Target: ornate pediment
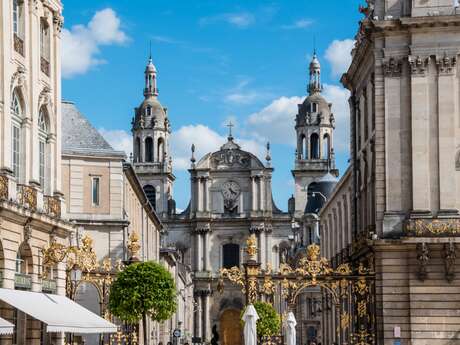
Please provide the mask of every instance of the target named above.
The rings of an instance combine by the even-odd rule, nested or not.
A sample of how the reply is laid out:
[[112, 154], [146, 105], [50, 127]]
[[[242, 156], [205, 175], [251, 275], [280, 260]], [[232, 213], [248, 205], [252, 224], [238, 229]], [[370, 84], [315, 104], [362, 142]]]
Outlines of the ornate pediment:
[[213, 169], [246, 168], [250, 167], [251, 158], [249, 154], [245, 152], [238, 149], [234, 150], [235, 149], [229, 149], [227, 150], [222, 150], [217, 152], [212, 155], [211, 160], [211, 166]]

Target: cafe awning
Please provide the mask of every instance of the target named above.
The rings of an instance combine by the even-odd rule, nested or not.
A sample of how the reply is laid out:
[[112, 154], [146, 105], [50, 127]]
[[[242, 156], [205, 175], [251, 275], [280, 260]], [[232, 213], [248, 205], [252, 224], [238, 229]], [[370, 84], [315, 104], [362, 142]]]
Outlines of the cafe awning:
[[11, 323], [7, 321], [2, 318], [0, 318], [0, 335], [11, 334], [13, 333], [14, 329], [14, 325]]
[[84, 333], [115, 333], [117, 330], [117, 326], [111, 323], [64, 296], [43, 293], [6, 289], [0, 288], [0, 300], [44, 323], [47, 325], [47, 332]]

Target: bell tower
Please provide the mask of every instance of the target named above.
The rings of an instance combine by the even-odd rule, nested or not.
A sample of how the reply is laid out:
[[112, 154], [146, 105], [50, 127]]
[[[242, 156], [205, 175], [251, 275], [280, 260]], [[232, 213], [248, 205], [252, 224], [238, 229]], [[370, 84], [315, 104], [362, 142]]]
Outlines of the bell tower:
[[132, 122], [133, 146], [133, 164], [136, 172], [143, 186], [145, 192], [155, 210], [160, 217], [166, 217], [169, 213], [174, 212], [174, 202], [172, 198], [172, 194], [173, 182], [175, 178], [172, 172], [172, 158], [170, 154], [169, 139], [171, 130], [166, 108], [162, 106], [158, 99], [157, 76], [157, 70], [150, 56], [145, 71], [144, 99], [139, 107], [135, 108], [134, 115]]
[[298, 113], [296, 116], [296, 127], [297, 147], [295, 155], [295, 166], [292, 172], [295, 182], [295, 215], [299, 216], [303, 215], [307, 200], [307, 191], [309, 184], [320, 179], [329, 173], [338, 177], [338, 171], [335, 166], [335, 160], [333, 142], [333, 137], [335, 126], [335, 120], [331, 109], [332, 104], [327, 102], [322, 94], [321, 71], [321, 66], [315, 51], [309, 66], [309, 82], [307, 88], [308, 95], [302, 104], [298, 104]]

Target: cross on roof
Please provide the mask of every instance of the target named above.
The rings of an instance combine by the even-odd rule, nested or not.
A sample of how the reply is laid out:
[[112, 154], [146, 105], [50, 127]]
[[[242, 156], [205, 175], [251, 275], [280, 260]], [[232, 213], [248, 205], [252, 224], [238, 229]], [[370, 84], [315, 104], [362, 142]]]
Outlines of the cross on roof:
[[228, 138], [233, 138], [232, 135], [232, 129], [234, 126], [234, 125], [230, 120], [229, 123], [226, 125], [229, 129], [229, 134]]

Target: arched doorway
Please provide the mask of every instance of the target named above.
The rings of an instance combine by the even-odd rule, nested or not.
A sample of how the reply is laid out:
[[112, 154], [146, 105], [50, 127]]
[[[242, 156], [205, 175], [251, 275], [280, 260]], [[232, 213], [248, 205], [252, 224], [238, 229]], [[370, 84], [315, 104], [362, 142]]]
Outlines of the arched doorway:
[[226, 309], [222, 314], [220, 318], [220, 337], [222, 345], [243, 345], [243, 331], [240, 317], [241, 311], [236, 309]]

